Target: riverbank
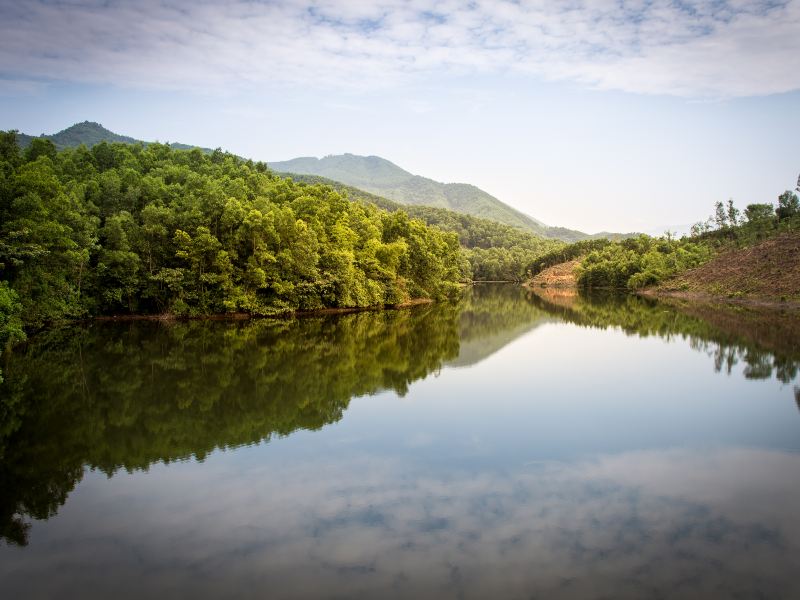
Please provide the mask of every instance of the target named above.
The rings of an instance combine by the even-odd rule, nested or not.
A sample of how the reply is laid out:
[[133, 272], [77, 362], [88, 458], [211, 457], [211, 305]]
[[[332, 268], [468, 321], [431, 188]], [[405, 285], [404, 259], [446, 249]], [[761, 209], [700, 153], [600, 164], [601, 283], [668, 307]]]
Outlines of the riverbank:
[[[701, 266], [684, 271], [654, 286], [632, 291], [641, 297], [664, 299], [668, 298], [707, 305], [712, 304], [722, 304], [792, 310], [800, 309], [800, 231], [786, 232], [748, 247], [727, 249], [722, 251]], [[577, 288], [575, 269], [581, 263], [579, 258], [547, 268], [524, 284], [528, 289], [552, 288]]]
[[669, 298], [705, 303], [714, 302], [773, 308], [800, 308], [800, 232], [787, 232], [749, 247], [726, 250], [699, 267], [685, 271], [656, 286], [636, 292], [646, 297]]

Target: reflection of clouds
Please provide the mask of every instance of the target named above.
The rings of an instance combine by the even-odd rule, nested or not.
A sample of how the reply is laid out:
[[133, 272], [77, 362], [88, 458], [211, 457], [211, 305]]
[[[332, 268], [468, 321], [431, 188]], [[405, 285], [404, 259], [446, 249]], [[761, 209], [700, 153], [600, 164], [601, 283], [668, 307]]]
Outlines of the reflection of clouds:
[[[516, 597], [744, 597], [798, 597], [800, 587], [793, 574], [800, 565], [800, 457], [790, 453], [745, 449], [720, 449], [703, 452], [678, 450], [628, 453], [577, 463], [534, 463], [505, 473], [415, 470], [393, 460], [365, 457], [319, 464], [267, 464], [237, 472], [218, 454], [202, 466], [189, 464], [153, 468], [149, 476], [117, 476], [108, 483], [91, 477], [51, 523], [34, 527], [31, 547], [22, 552], [3, 552], [0, 572], [13, 591], [23, 584], [80, 595], [89, 581], [104, 575], [106, 586], [91, 590], [126, 597], [179, 588], [184, 596], [231, 596], [232, 589], [244, 596], [295, 597], [413, 596]], [[33, 570], [48, 569], [48, 580], [35, 578]]]

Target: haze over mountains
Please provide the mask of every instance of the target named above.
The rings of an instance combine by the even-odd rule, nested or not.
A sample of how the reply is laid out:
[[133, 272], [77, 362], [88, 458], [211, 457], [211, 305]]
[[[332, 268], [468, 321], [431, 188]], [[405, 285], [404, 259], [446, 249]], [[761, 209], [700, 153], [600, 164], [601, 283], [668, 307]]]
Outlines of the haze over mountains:
[[486, 192], [472, 185], [459, 183], [442, 183], [420, 176], [411, 174], [388, 160], [377, 156], [361, 156], [349, 154], [327, 156], [321, 159], [310, 157], [296, 158], [288, 161], [267, 163], [274, 171], [316, 175], [344, 183], [405, 204], [419, 204], [447, 209], [469, 214], [536, 231], [546, 227], [543, 223], [503, 203]]
[[[561, 227], [552, 227], [504, 203], [490, 194], [473, 185], [461, 183], [443, 183], [410, 173], [386, 159], [376, 156], [361, 156], [348, 154], [320, 158], [303, 157], [285, 161], [268, 163], [270, 168], [285, 175], [310, 175], [345, 184], [404, 204], [431, 206], [488, 219], [516, 227], [547, 238], [558, 239], [570, 242], [583, 239], [601, 237], [617, 238], [623, 235], [603, 232], [592, 235]], [[72, 125], [59, 133], [38, 136], [51, 140], [59, 149], [83, 144], [89, 147], [101, 142], [138, 143], [149, 143], [112, 132], [95, 122], [86, 121]], [[20, 133], [17, 138], [22, 147], [27, 147], [35, 136]], [[189, 149], [197, 147], [180, 143], [169, 143], [171, 147], [178, 149]], [[207, 148], [199, 147], [203, 152], [212, 152]]]

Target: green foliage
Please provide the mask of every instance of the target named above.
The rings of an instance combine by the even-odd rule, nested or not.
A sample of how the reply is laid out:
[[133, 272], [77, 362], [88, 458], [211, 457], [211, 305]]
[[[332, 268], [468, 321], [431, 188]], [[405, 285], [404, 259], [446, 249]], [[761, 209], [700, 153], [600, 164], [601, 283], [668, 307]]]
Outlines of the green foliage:
[[534, 262], [530, 263], [527, 269], [531, 275], [535, 275], [552, 266], [573, 260], [595, 250], [600, 250], [612, 243], [607, 239], [595, 239], [593, 240], [584, 240], [562, 246], [557, 247], [537, 258]]
[[372, 206], [353, 203], [328, 186], [299, 184], [273, 175], [262, 163], [255, 164], [219, 151], [208, 154], [197, 149], [181, 151], [159, 144], [144, 146], [100, 141], [89, 150], [84, 147], [57, 152], [49, 140], [35, 138], [22, 155], [16, 150], [14, 132], [0, 133], [0, 260], [2, 276], [19, 296], [23, 323], [32, 326], [89, 315], [170, 312], [184, 316], [238, 311], [264, 315], [329, 307], [365, 307], [401, 303], [417, 297], [443, 298], [453, 293], [459, 280], [470, 276], [456, 236], [404, 215], [389, 215]]
[[562, 242], [544, 238], [513, 226], [445, 209], [419, 205], [404, 205], [350, 186], [315, 176], [299, 176], [293, 173], [292, 177], [307, 183], [327, 182], [353, 200], [392, 212], [401, 211], [428, 224], [444, 231], [456, 233], [460, 244], [466, 249], [462, 254], [458, 268], [464, 280], [471, 279], [479, 281], [491, 280], [520, 281], [525, 277], [529, 265], [545, 253], [564, 246]]
[[729, 247], [747, 247], [782, 232], [796, 230], [800, 225], [800, 202], [794, 193], [787, 191], [779, 197], [778, 207], [773, 209], [772, 204], [749, 204], [742, 215], [732, 201], [715, 203], [714, 214], [706, 221], [695, 224], [692, 228], [692, 236], [675, 241], [670, 234], [660, 239], [643, 236], [615, 242], [601, 240], [568, 245], [540, 258], [539, 265], [530, 269], [533, 274], [551, 265], [585, 255], [577, 271], [578, 283], [584, 287], [597, 287], [639, 289], [657, 284], [678, 273], [698, 266], [711, 259], [715, 253]]
[[800, 214], [800, 201], [797, 195], [788, 190], [779, 196], [778, 201], [778, 205], [775, 210], [776, 214], [780, 220], [783, 220], [791, 218]]
[[713, 251], [709, 245], [685, 240], [675, 240], [667, 238], [654, 238], [642, 235], [637, 238], [607, 244], [600, 249], [591, 251], [581, 262], [577, 270], [577, 279], [580, 286], [587, 287], [600, 287], [637, 289], [656, 284], [681, 271], [698, 266], [713, 257]]
[[[2, 355], [3, 351], [14, 343], [22, 341], [26, 338], [20, 316], [22, 307], [16, 294], [5, 281], [0, 281], [0, 355]], [[0, 370], [0, 384], [3, 381], [2, 370]]]

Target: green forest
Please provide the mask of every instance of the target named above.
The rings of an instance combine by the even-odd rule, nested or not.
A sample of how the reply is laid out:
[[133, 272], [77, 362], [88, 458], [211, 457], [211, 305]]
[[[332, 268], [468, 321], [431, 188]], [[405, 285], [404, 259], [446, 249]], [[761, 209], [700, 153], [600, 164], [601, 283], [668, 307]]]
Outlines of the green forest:
[[350, 200], [328, 186], [297, 183], [271, 173], [264, 163], [254, 163], [220, 151], [178, 150], [159, 144], [139, 145], [98, 143], [90, 150], [83, 146], [57, 151], [51, 141], [37, 138], [22, 152], [12, 132], [0, 133], [0, 325], [4, 342], [20, 337], [22, 326], [38, 327], [50, 323], [96, 315], [145, 314], [201, 315], [236, 312], [265, 315], [330, 307], [363, 307], [393, 305], [417, 298], [443, 298], [458, 291], [458, 283], [472, 275], [455, 234], [428, 225], [400, 211], [388, 212]]

